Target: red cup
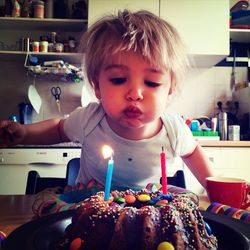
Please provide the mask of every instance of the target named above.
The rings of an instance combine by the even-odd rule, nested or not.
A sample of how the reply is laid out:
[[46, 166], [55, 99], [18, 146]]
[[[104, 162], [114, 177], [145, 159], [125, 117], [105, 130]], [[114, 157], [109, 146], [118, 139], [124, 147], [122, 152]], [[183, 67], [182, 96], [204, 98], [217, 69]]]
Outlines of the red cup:
[[248, 193], [250, 192], [250, 187], [244, 179], [227, 177], [208, 177], [207, 179], [206, 177], [207, 190], [208, 196], [211, 202], [216, 202], [233, 207], [238, 208], [246, 209], [250, 206], [250, 202], [246, 202]]

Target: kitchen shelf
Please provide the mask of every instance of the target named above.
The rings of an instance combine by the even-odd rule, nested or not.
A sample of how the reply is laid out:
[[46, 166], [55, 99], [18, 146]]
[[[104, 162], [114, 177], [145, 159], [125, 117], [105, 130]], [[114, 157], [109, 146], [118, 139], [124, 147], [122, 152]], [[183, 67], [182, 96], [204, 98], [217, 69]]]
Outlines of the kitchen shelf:
[[65, 32], [66, 31], [80, 32], [85, 29], [86, 31], [88, 21], [85, 19], [62, 19], [46, 18], [42, 19], [38, 18], [24, 18], [4, 17], [0, 17], [0, 29], [5, 30], [13, 29], [14, 26], [16, 30], [34, 30], [49, 31], [53, 30], [56, 31], [61, 30]]
[[232, 42], [237, 42], [246, 43], [250, 43], [250, 29], [232, 29], [231, 27], [230, 32], [231, 43]]
[[43, 60], [55, 60], [59, 58], [61, 59], [59, 60], [63, 60], [66, 62], [80, 65], [84, 55], [83, 53], [58, 53], [50, 52], [46, 53], [38, 52], [27, 52], [29, 53], [22, 51], [0, 51], [0, 60], [3, 61], [24, 61], [27, 54], [29, 54], [37, 56]]
[[[80, 80], [84, 78], [83, 77], [81, 66], [78, 67], [78, 66], [70, 64], [61, 60], [60, 59], [61, 62], [52, 66], [53, 65], [45, 66], [44, 65], [45, 61], [42, 62], [41, 57], [38, 58], [41, 60], [39, 64], [35, 65], [30, 65], [29, 62], [30, 57], [31, 57], [35, 56], [28, 53], [27, 53], [25, 58], [24, 67], [27, 68], [28, 72], [33, 74], [34, 75], [48, 75], [67, 76], [71, 76], [71, 78]], [[46, 56], [46, 60], [48, 63], [48, 59]]]

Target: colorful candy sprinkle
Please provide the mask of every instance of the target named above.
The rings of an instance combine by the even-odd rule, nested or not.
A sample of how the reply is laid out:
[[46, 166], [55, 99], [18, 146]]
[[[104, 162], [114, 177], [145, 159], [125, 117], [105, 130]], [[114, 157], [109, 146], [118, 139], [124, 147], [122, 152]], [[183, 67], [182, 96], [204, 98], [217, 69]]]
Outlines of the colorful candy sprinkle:
[[209, 235], [213, 234], [212, 233], [212, 232], [211, 228], [207, 222], [205, 222], [205, 227], [208, 234]]
[[81, 246], [83, 242], [81, 238], [75, 238], [70, 244], [70, 245], [69, 249], [72, 250], [80, 250]]
[[165, 204], [160, 204], [158, 203], [157, 205], [157, 203], [153, 206], [158, 207], [162, 207], [167, 205]]
[[119, 204], [115, 202], [111, 202], [110, 204], [109, 202], [109, 206], [114, 207], [120, 207], [120, 205]]
[[125, 198], [126, 203], [131, 204], [135, 202], [136, 200], [135, 196], [131, 195], [125, 195], [124, 200]]
[[125, 201], [126, 200], [122, 197], [115, 197], [113, 201], [119, 203], [124, 203]]
[[155, 197], [151, 199], [148, 203], [149, 205], [153, 205], [159, 201], [160, 199], [161, 198]]
[[159, 194], [162, 200], [163, 199], [170, 201], [168, 202], [172, 201], [172, 194], [170, 193], [166, 194]]
[[138, 200], [142, 202], [146, 202], [150, 200], [151, 199], [149, 195], [145, 194], [141, 194], [138, 196]]
[[164, 200], [160, 200], [155, 204], [164, 204], [165, 205], [169, 203], [168, 200], [162, 199]]
[[175, 249], [173, 245], [169, 242], [162, 242], [158, 245], [157, 250], [174, 250]]

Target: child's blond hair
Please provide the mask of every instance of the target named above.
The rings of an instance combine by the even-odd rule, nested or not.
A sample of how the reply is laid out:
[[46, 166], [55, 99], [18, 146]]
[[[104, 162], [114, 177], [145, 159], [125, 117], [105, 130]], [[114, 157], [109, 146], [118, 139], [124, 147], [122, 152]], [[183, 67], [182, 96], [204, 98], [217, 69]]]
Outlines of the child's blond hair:
[[162, 68], [170, 71], [172, 79], [172, 90], [174, 91], [179, 90], [181, 82], [186, 71], [189, 67], [189, 62], [185, 47], [178, 33], [174, 27], [164, 20], [153, 14], [147, 11], [131, 12], [127, 10], [119, 11], [117, 16], [113, 15], [107, 16], [102, 18], [93, 24], [84, 35], [80, 46], [81, 52], [85, 52], [85, 60], [84, 65], [88, 81], [93, 87], [96, 78], [97, 80], [98, 78], [102, 64], [110, 60], [110, 57], [120, 51], [134, 51], [140, 55], [154, 67]]

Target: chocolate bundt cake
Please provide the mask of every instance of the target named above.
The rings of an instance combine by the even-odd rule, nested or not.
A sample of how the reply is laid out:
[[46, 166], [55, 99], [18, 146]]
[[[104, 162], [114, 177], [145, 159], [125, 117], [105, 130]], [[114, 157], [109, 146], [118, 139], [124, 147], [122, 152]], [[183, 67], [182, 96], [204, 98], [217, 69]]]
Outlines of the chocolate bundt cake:
[[188, 249], [217, 249], [217, 239], [211, 233], [209, 226], [205, 223], [201, 214], [198, 209], [197, 204], [185, 195], [174, 195], [169, 193], [165, 195], [159, 191], [150, 193], [147, 189], [137, 192], [130, 190], [120, 192], [113, 191], [108, 202], [103, 201], [104, 193], [100, 192], [84, 201], [78, 208], [72, 219], [72, 223], [67, 227], [64, 240], [59, 244], [61, 249], [70, 249], [93, 250], [97, 249], [108, 250], [139, 250]]

